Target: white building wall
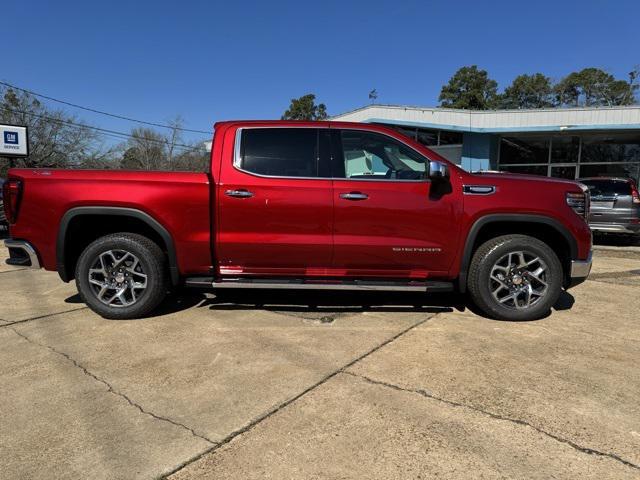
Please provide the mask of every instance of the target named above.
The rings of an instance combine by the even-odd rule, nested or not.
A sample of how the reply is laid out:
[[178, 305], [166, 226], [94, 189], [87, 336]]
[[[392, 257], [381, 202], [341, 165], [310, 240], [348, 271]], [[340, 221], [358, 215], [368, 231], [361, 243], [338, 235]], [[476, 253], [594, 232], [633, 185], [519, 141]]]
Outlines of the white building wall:
[[380, 121], [388, 120], [392, 123], [401, 123], [427, 127], [482, 132], [511, 132], [599, 129], [640, 129], [640, 106], [560, 109], [484, 111], [471, 111], [450, 109], [376, 105], [372, 105], [363, 108], [332, 117], [332, 120], [361, 122]]

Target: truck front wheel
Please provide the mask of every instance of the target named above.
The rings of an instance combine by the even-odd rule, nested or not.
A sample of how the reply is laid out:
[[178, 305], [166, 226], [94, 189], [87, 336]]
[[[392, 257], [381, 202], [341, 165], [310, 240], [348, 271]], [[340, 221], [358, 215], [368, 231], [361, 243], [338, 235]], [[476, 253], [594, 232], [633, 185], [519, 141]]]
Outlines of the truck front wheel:
[[471, 298], [475, 305], [492, 318], [518, 321], [538, 319], [544, 316], [556, 302], [562, 290], [563, 270], [558, 257], [548, 245], [538, 239], [524, 235], [506, 235], [491, 239], [479, 247], [473, 255], [468, 276], [468, 288]]
[[76, 266], [75, 275], [77, 288], [84, 302], [94, 311], [106, 319], [127, 319], [138, 318], [146, 315], [156, 308], [166, 295], [167, 279], [164, 254], [158, 245], [142, 235], [130, 233], [118, 233], [101, 237], [90, 244], [81, 254]]

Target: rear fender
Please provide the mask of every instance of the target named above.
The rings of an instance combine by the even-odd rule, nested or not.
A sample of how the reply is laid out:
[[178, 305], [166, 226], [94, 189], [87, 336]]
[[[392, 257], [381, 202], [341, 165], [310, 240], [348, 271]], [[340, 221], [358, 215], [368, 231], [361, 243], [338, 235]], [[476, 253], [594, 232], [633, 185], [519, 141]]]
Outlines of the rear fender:
[[79, 216], [92, 216], [103, 215], [129, 217], [135, 218], [141, 221], [156, 232], [164, 242], [167, 252], [171, 282], [174, 286], [179, 284], [179, 272], [175, 247], [173, 240], [168, 230], [149, 214], [137, 209], [118, 207], [84, 206], [70, 209], [64, 215], [61, 220], [57, 237], [56, 251], [57, 263], [57, 270], [61, 279], [66, 282], [70, 281], [72, 277], [67, 270], [65, 259], [65, 243], [67, 239], [67, 231], [70, 224], [73, 219]]

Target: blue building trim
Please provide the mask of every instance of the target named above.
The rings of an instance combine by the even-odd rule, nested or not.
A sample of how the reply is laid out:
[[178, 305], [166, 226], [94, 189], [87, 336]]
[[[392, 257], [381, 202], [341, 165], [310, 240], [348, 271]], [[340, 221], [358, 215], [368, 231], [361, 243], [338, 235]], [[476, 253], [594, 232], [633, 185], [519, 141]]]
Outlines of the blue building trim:
[[498, 136], [475, 132], [465, 132], [463, 135], [463, 142], [461, 163], [461, 167], [467, 171], [472, 171], [489, 170], [495, 168], [499, 138], [498, 140]]

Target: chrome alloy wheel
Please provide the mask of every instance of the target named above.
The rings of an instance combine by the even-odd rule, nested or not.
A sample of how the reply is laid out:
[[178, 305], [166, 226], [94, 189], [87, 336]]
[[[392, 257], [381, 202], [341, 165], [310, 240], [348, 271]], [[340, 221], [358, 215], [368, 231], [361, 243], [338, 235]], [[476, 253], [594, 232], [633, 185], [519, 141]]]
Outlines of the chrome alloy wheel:
[[538, 256], [526, 251], [515, 251], [502, 256], [493, 266], [490, 275], [490, 290], [495, 300], [500, 304], [508, 308], [521, 310], [534, 306], [543, 297], [547, 294], [548, 288], [546, 277], [548, 270], [547, 264]]
[[124, 250], [109, 250], [99, 255], [89, 270], [88, 278], [92, 291], [101, 302], [111, 307], [125, 307], [135, 304], [147, 287], [147, 277], [138, 258], [133, 254]]

